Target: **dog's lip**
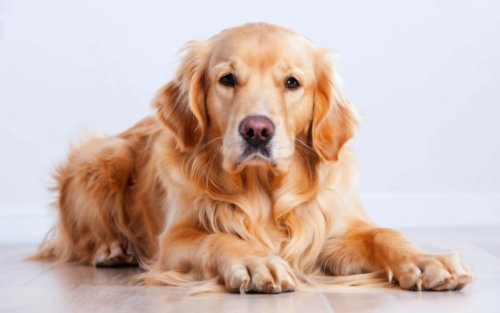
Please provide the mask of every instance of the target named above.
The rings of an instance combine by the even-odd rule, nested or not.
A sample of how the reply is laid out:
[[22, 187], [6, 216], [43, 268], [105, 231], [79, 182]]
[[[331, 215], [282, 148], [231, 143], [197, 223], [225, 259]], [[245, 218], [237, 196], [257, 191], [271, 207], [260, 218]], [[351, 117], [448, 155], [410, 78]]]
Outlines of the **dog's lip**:
[[258, 151], [254, 152], [240, 155], [237, 160], [235, 164], [235, 169], [238, 171], [242, 169], [247, 165], [256, 164], [268, 164], [274, 167], [276, 165], [274, 160], [270, 157], [265, 155]]
[[244, 163], [255, 161], [264, 161], [270, 163], [272, 162], [272, 159], [269, 157], [261, 153], [261, 152], [256, 151], [249, 154], [242, 154], [238, 159], [236, 163], [237, 163], [237, 165]]

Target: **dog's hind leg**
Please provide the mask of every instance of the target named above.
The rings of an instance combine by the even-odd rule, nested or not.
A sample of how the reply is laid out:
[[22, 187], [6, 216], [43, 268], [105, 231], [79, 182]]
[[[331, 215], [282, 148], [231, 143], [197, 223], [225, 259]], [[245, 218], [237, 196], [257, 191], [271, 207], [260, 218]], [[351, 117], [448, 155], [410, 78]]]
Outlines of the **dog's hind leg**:
[[57, 186], [58, 197], [56, 205], [59, 212], [59, 220], [54, 238], [42, 245], [40, 256], [53, 257], [62, 261], [74, 260], [97, 266], [119, 266], [136, 264], [135, 256], [127, 239], [127, 219], [123, 201], [134, 167], [134, 154], [126, 140], [114, 137], [102, 137], [92, 139], [72, 150], [66, 163], [58, 167], [55, 175]]

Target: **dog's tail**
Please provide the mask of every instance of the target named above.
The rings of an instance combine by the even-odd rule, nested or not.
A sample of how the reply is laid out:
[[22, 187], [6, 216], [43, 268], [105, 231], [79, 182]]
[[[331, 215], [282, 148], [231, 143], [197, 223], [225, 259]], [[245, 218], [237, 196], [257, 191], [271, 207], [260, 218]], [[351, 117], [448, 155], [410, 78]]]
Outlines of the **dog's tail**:
[[313, 290], [318, 291], [326, 292], [349, 291], [365, 291], [368, 289], [376, 289], [385, 288], [390, 289], [395, 288], [395, 284], [393, 282], [391, 277], [388, 277], [387, 272], [381, 271], [368, 273], [339, 276], [332, 276], [326, 275], [308, 276], [309, 282], [300, 286], [303, 291]]
[[[295, 272], [294, 278], [296, 285], [296, 291], [310, 292], [314, 291], [327, 292], [363, 292], [384, 288], [389, 290], [396, 287], [388, 278], [387, 274], [383, 271], [351, 275], [339, 276], [315, 275], [306, 275]], [[195, 295], [207, 293], [219, 293], [228, 291], [224, 285], [223, 280], [219, 277], [215, 277], [210, 279], [200, 280], [191, 273], [186, 273], [175, 271], [158, 272], [153, 269], [145, 273], [135, 276], [133, 282], [137, 284], [172, 286], [180, 287], [184, 288], [188, 295]]]
[[61, 263], [73, 261], [74, 257], [73, 250], [69, 241], [64, 236], [60, 234], [60, 231], [57, 225], [54, 225], [46, 235], [42, 242], [39, 246], [37, 251], [32, 255], [26, 258], [26, 260], [53, 261], [51, 262]]

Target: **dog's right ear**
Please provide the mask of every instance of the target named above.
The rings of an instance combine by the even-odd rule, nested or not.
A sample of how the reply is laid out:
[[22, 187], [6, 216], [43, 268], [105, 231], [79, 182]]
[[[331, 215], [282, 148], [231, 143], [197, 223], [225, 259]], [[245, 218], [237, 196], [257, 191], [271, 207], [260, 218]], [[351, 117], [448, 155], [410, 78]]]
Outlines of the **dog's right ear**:
[[205, 103], [205, 76], [208, 59], [208, 52], [207, 43], [203, 41], [195, 41], [187, 44], [185, 48], [186, 53], [173, 80], [166, 85], [159, 93], [152, 105], [156, 110], [158, 118], [169, 128], [176, 137], [177, 142], [177, 146], [182, 152], [194, 147], [200, 142], [204, 135], [207, 123]]

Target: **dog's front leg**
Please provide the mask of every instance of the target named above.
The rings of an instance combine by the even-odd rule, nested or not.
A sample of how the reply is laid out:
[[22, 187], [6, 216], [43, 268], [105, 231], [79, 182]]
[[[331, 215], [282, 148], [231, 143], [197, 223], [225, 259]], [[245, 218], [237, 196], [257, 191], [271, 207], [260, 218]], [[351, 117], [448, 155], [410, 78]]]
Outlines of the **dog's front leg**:
[[454, 290], [463, 288], [467, 283], [471, 282], [473, 277], [469, 269], [464, 264], [457, 253], [433, 254], [422, 251], [397, 231], [390, 229], [377, 227], [365, 222], [358, 222], [352, 224], [348, 231], [341, 235], [328, 239], [320, 255], [318, 261], [325, 272], [337, 275], [345, 275], [380, 270], [384, 270], [388, 273], [389, 279], [396, 278], [401, 288], [416, 290]]
[[241, 239], [235, 235], [228, 233], [207, 233], [192, 226], [178, 226], [162, 235], [160, 254], [154, 271], [165, 271], [172, 270], [183, 271], [190, 270], [205, 278], [216, 276], [221, 277], [228, 291], [243, 293], [247, 292], [274, 293], [293, 291], [296, 285], [294, 276], [287, 262], [281, 258], [259, 250], [250, 243]]

